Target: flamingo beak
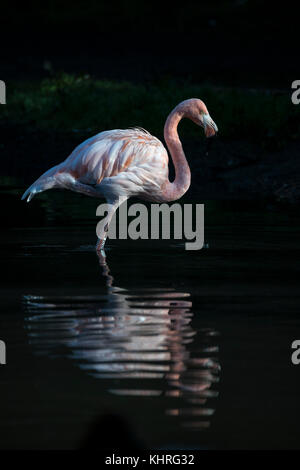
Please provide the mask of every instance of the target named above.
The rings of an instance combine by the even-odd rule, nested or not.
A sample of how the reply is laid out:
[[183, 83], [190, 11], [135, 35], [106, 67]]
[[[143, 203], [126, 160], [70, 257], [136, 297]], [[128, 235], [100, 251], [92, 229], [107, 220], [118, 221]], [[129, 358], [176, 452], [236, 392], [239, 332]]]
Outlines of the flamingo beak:
[[210, 137], [214, 136], [218, 132], [218, 128], [217, 126], [208, 113], [207, 114], [203, 114], [203, 124], [204, 130], [206, 137]]

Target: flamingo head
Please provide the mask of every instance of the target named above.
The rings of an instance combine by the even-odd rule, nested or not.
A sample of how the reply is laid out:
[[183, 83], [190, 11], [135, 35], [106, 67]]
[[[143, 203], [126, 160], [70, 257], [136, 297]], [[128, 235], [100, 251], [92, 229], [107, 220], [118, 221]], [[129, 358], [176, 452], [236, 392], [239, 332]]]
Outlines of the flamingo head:
[[204, 102], [199, 99], [193, 98], [182, 102], [179, 106], [180, 107], [184, 117], [186, 117], [190, 119], [198, 125], [202, 127], [206, 136], [207, 137], [211, 137], [215, 135], [218, 131], [218, 127], [212, 119], [210, 115]]

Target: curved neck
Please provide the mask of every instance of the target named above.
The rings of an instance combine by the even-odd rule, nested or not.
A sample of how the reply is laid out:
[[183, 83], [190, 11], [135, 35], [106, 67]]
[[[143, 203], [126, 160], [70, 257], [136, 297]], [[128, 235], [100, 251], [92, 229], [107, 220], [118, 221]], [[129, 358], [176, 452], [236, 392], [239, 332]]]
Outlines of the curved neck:
[[164, 129], [164, 138], [172, 158], [175, 169], [175, 180], [172, 182], [167, 182], [163, 192], [164, 198], [169, 201], [179, 199], [189, 188], [191, 180], [191, 173], [177, 132], [177, 128], [180, 121], [184, 116], [183, 112], [176, 107], [167, 118]]

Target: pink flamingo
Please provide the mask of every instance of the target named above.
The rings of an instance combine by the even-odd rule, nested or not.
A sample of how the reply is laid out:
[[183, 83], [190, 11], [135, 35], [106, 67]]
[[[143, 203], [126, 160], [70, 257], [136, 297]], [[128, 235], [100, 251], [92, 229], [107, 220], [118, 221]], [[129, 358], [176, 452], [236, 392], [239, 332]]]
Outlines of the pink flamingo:
[[167, 118], [164, 128], [164, 137], [175, 167], [175, 180], [170, 182], [168, 176], [168, 154], [166, 149], [158, 139], [143, 129], [137, 128], [122, 130], [118, 129], [102, 132], [88, 139], [75, 148], [66, 160], [50, 169], [35, 181], [25, 192], [22, 197], [29, 202], [37, 193], [54, 188], [68, 189], [96, 198], [105, 197], [109, 208], [107, 215], [102, 221], [102, 226], [97, 244], [97, 251], [101, 251], [104, 247], [109, 225], [115, 211], [125, 200], [132, 196], [159, 203], [177, 200], [189, 189], [191, 178], [191, 173], [177, 131], [177, 126], [182, 118], [188, 118], [203, 128], [207, 137], [215, 135], [218, 130], [203, 101], [194, 98], [183, 101], [176, 106]]

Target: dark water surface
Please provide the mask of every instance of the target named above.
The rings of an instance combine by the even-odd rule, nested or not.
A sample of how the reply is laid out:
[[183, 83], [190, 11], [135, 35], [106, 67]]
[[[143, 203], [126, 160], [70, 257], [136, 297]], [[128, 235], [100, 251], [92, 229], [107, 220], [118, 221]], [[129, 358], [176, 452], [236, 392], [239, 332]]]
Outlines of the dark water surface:
[[[12, 184], [4, 188], [7, 204], [3, 216], [6, 227], [1, 233], [1, 294], [0, 337], [7, 345], [7, 365], [0, 365], [0, 448], [79, 448], [95, 422], [99, 421], [97, 438], [100, 448], [107, 431], [101, 422], [107, 412], [123, 419], [142, 446], [161, 448], [299, 448], [300, 390], [300, 368], [291, 364], [291, 342], [300, 338], [299, 299], [300, 224], [297, 215], [259, 206], [207, 203], [205, 207], [205, 241], [209, 246], [199, 251], [185, 251], [182, 243], [145, 241], [109, 241], [105, 258], [99, 259], [95, 253], [95, 202], [75, 195], [45, 195], [28, 205], [21, 204]], [[118, 447], [120, 436], [117, 430], [110, 445]]]

